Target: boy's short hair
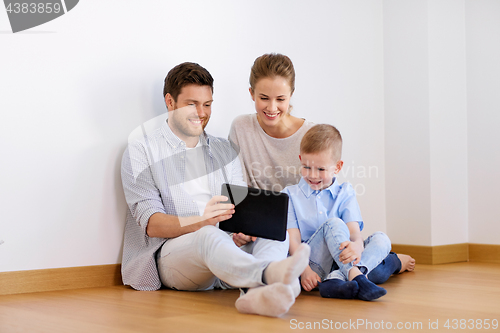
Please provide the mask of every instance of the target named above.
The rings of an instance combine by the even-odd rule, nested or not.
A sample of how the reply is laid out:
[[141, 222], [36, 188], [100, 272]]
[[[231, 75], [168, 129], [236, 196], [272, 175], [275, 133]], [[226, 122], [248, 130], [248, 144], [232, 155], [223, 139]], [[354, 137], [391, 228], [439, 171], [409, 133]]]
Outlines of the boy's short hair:
[[168, 92], [172, 96], [174, 101], [176, 102], [182, 88], [187, 85], [194, 84], [201, 86], [209, 86], [213, 94], [213, 78], [209, 72], [203, 67], [196, 63], [189, 62], [185, 62], [176, 66], [170, 70], [166, 77], [163, 92], [164, 98]]
[[300, 146], [300, 153], [313, 154], [322, 152], [326, 150], [330, 150], [335, 161], [336, 162], [341, 159], [342, 147], [342, 137], [339, 131], [334, 126], [327, 124], [319, 124], [310, 128], [303, 137]]

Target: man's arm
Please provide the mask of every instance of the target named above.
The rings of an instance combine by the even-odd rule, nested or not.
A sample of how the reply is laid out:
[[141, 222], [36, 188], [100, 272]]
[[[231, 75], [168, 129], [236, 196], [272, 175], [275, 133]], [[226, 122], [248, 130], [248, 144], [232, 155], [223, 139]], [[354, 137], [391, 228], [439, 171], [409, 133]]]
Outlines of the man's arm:
[[132, 216], [145, 232], [150, 217], [156, 213], [166, 213], [159, 190], [156, 185], [151, 169], [151, 163], [148, 157], [147, 149], [139, 142], [134, 142], [133, 144], [129, 144], [122, 157], [121, 174], [122, 182], [126, 201], [130, 212]]
[[153, 159], [152, 157], [148, 159], [147, 149], [138, 142], [129, 146], [125, 152], [122, 161], [122, 179], [126, 200], [132, 215], [143, 229], [146, 235], [150, 237], [165, 238], [174, 238], [184, 234], [198, 230], [204, 226], [209, 225], [215, 225], [219, 222], [230, 218], [234, 212], [234, 206], [231, 204], [220, 204], [219, 202], [228, 200], [223, 196], [215, 196], [208, 203], [202, 216], [178, 217], [166, 211], [158, 188], [152, 172], [153, 166], [149, 161]]
[[207, 204], [203, 215], [201, 216], [179, 217], [162, 213], [156, 213], [150, 216], [146, 231], [148, 237], [168, 238], [173, 238], [196, 231], [207, 225], [211, 225], [215, 226], [217, 223], [231, 218], [234, 213], [234, 205], [230, 204], [224, 204], [220, 202], [229, 200], [224, 196], [214, 196]]

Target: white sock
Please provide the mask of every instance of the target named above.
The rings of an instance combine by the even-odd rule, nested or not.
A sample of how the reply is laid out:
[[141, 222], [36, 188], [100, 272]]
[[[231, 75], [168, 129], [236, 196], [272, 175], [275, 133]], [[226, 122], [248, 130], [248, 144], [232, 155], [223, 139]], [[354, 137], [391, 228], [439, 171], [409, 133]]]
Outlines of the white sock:
[[288, 312], [288, 311], [295, 301], [294, 293], [291, 286], [281, 283], [273, 283], [275, 284], [252, 288], [251, 287], [245, 295], [239, 297], [236, 301], [235, 305], [238, 311], [242, 313], [263, 315], [273, 317], [278, 317]]
[[309, 263], [310, 249], [309, 245], [302, 243], [297, 249], [293, 255], [281, 261], [275, 262], [271, 262], [266, 269], [264, 273], [265, 281], [268, 285], [279, 282], [286, 284], [290, 284], [297, 280]]
[[301, 280], [297, 279], [295, 281], [290, 284], [292, 288], [294, 295], [295, 299], [296, 298], [300, 295], [301, 291], [301, 286], [300, 281]]

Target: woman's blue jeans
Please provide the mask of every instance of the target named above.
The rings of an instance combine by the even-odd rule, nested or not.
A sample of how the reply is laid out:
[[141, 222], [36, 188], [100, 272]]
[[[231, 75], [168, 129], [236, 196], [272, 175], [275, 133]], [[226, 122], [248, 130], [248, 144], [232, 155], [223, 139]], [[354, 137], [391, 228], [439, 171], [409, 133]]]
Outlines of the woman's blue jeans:
[[[353, 267], [352, 263], [344, 264], [339, 260], [339, 256], [342, 251], [339, 248], [342, 242], [350, 240], [350, 232], [345, 222], [338, 218], [334, 218], [325, 222], [311, 237], [307, 242], [311, 246], [310, 266], [319, 276], [323, 281], [327, 279], [336, 278], [347, 280], [349, 270]], [[364, 250], [359, 263], [355, 265], [373, 282], [379, 284], [384, 282], [394, 273], [399, 271], [401, 267], [401, 263], [395, 254], [390, 254], [391, 244], [389, 238], [383, 232], [376, 232], [368, 237], [364, 242]]]

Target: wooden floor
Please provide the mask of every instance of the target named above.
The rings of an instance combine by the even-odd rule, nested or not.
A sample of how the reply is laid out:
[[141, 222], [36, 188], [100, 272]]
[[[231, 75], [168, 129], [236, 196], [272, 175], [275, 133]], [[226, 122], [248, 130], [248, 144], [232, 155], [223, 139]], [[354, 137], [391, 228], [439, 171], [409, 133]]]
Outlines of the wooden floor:
[[[201, 292], [183, 292], [168, 290], [149, 292], [139, 292], [123, 286], [27, 294], [0, 296], [0, 332], [84, 332], [88, 333], [103, 332], [277, 332], [310, 331], [312, 327], [322, 331], [385, 331], [389, 328], [402, 331], [440, 332], [461, 331], [500, 331], [500, 327], [485, 329], [486, 323], [490, 324], [500, 321], [500, 265], [480, 263], [459, 263], [442, 265], [417, 265], [416, 271], [392, 277], [384, 286], [389, 294], [376, 301], [322, 299], [318, 292], [302, 293], [287, 315], [277, 318], [238, 314], [233, 305], [240, 292], [236, 290]], [[448, 319], [449, 328], [444, 327]], [[430, 324], [437, 329], [429, 329]], [[484, 325], [479, 329], [479, 322]]]

